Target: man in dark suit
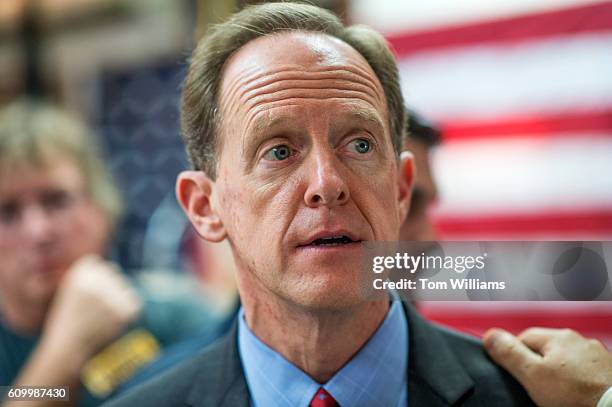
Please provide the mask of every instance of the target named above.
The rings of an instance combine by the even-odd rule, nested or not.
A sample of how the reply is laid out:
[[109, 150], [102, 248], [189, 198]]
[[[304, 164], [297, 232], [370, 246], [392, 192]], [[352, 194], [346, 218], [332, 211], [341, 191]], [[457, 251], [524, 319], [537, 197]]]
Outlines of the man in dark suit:
[[410, 406], [528, 406], [532, 404], [522, 387], [486, 357], [478, 341], [437, 327], [421, 319], [411, 308], [387, 297], [374, 300], [362, 295], [361, 241], [397, 241], [400, 227], [408, 210], [414, 173], [411, 154], [400, 155], [405, 127], [404, 106], [394, 59], [381, 36], [363, 27], [344, 27], [334, 15], [309, 5], [278, 3], [247, 8], [208, 34], [195, 50], [183, 92], [182, 115], [184, 137], [194, 170], [181, 173], [177, 181], [177, 197], [199, 235], [213, 243], [228, 239], [233, 249], [242, 308], [230, 333], [198, 356], [114, 401], [113, 406], [180, 405], [207, 406]]

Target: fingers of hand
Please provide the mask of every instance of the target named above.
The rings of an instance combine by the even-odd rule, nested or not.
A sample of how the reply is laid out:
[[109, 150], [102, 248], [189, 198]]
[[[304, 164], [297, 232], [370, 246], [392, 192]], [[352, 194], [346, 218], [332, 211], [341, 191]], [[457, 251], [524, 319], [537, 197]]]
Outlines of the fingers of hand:
[[541, 361], [541, 357], [524, 344], [516, 337], [506, 331], [499, 329], [490, 329], [485, 335], [483, 339], [485, 348], [492, 359], [525, 385], [529, 377], [539, 365]]
[[580, 343], [583, 338], [579, 333], [570, 329], [555, 329], [534, 327], [526, 330], [517, 336], [524, 344], [534, 351], [544, 356], [548, 356], [560, 351], [566, 351], [570, 347], [575, 346]]
[[127, 278], [119, 269], [115, 263], [106, 261], [99, 257], [91, 255], [83, 257], [72, 266], [62, 284], [61, 291], [62, 302], [75, 313], [84, 317], [88, 315], [101, 321], [112, 322], [119, 324], [126, 324], [137, 316], [141, 307], [141, 300]]

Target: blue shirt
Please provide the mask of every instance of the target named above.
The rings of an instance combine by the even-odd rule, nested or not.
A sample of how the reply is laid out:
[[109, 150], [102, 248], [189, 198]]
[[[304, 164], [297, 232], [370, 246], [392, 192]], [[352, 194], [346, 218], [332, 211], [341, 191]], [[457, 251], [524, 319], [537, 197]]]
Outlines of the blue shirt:
[[374, 334], [352, 359], [327, 382], [322, 386], [261, 341], [254, 335], [245, 322], [243, 309], [239, 314], [238, 337], [239, 351], [251, 397], [251, 405], [255, 407], [307, 407], [320, 386], [329, 392], [342, 407], [379, 406], [407, 406], [408, 327], [406, 317], [400, 301], [394, 300], [383, 322]]

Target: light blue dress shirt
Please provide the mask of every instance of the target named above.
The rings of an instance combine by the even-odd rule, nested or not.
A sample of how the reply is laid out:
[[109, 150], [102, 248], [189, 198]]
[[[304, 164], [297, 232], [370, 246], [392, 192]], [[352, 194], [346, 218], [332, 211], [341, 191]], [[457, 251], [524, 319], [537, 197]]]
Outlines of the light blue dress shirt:
[[383, 323], [369, 340], [351, 360], [326, 383], [322, 386], [261, 341], [254, 335], [245, 322], [243, 309], [239, 313], [238, 338], [239, 352], [251, 398], [251, 405], [255, 407], [308, 407], [311, 400], [321, 386], [332, 395], [341, 407], [407, 406], [408, 327], [406, 317], [400, 301], [394, 300]]

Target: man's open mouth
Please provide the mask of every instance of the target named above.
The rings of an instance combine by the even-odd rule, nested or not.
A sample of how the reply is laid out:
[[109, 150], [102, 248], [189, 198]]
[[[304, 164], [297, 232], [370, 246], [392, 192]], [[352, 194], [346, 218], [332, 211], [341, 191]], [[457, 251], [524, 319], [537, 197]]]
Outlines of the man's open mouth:
[[354, 243], [358, 243], [359, 241], [351, 239], [349, 236], [343, 235], [334, 236], [318, 238], [305, 245], [302, 245], [299, 247], [319, 246], [325, 247], [330, 246], [338, 246], [350, 244]]

